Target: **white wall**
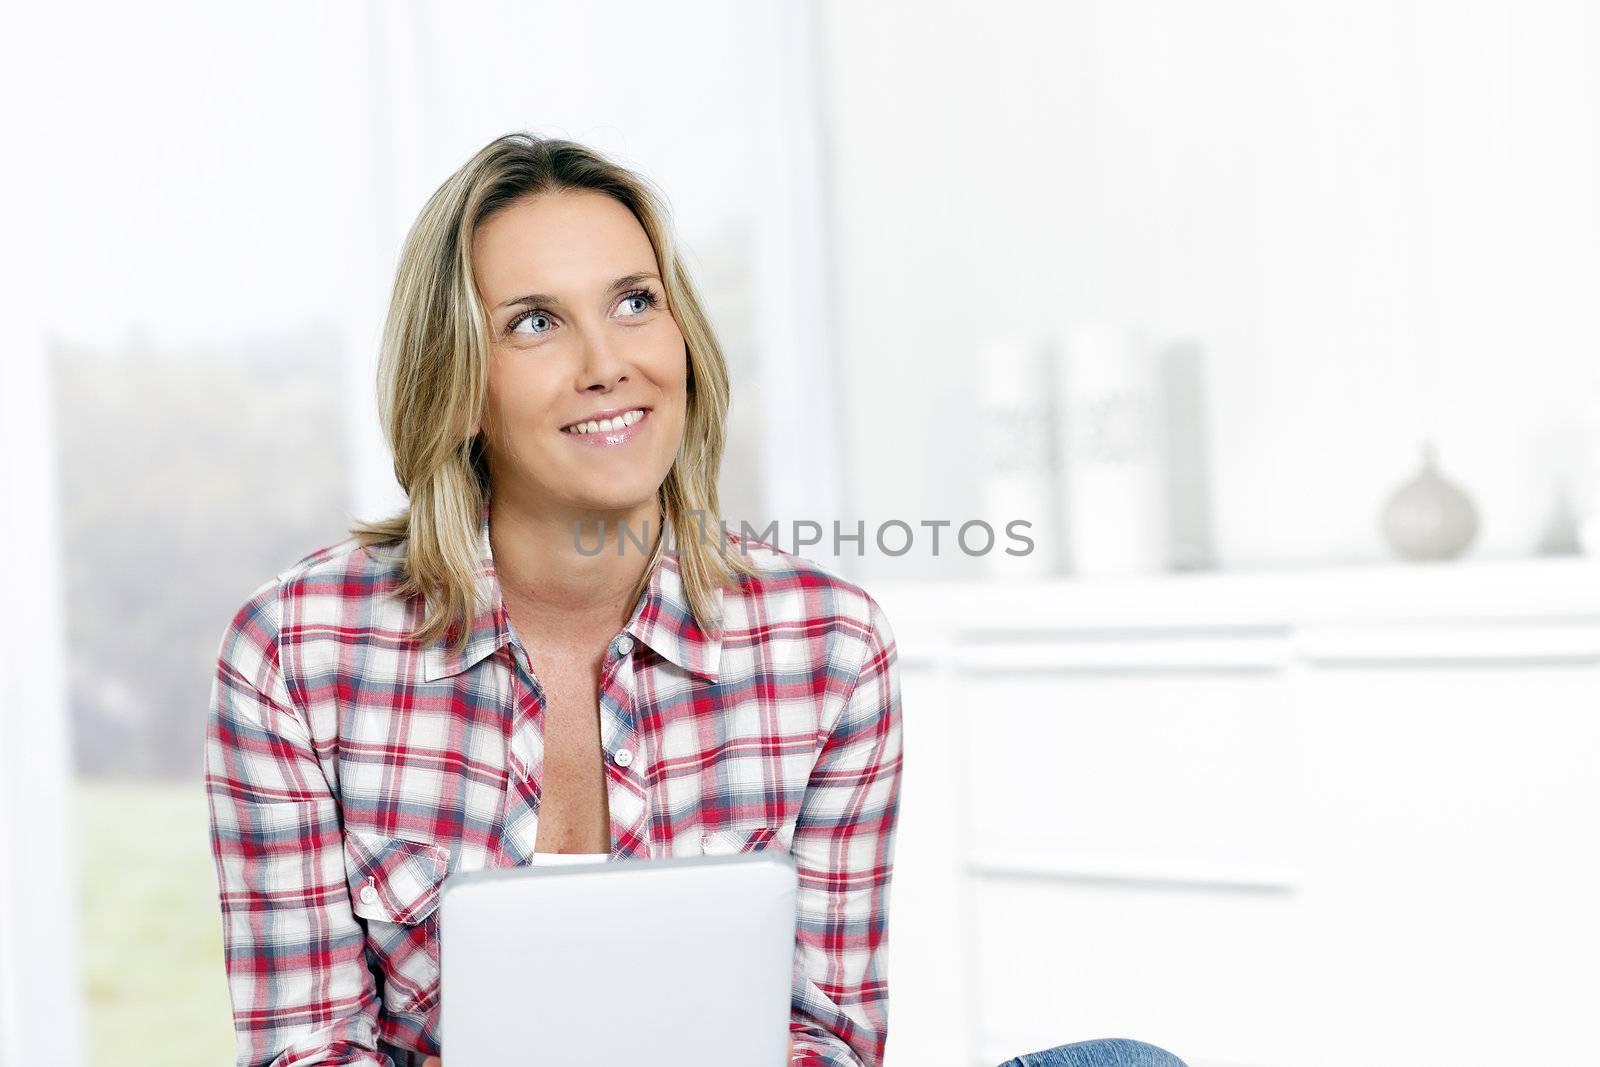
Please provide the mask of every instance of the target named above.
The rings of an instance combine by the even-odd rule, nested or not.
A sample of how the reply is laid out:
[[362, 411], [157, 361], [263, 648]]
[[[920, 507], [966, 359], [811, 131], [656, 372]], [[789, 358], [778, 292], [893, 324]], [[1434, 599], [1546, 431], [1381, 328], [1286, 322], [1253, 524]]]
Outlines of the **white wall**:
[[[1444, 470], [1471, 490], [1485, 520], [1474, 555], [1521, 555], [1535, 551], [1573, 448], [1580, 403], [1600, 395], [1596, 133], [1600, 15], [1580, 0], [1281, 4], [1258, 0], [1196, 5], [1178, 0], [855, 4], [826, 4], [829, 115], [834, 136], [849, 442], [861, 462], [856, 510], [911, 519], [974, 514], [973, 354], [984, 337], [1014, 329], [1048, 331], [1087, 317], [1116, 319], [1160, 337], [1196, 337], [1209, 358], [1216, 543], [1225, 566], [1386, 558], [1375, 520], [1387, 492], [1413, 472], [1425, 429], [1438, 434]], [[884, 573], [952, 575], [974, 567], [959, 555], [932, 562], [868, 560]]]
[[[81, 1056], [81, 980], [76, 919], [78, 875], [67, 707], [65, 621], [62, 614], [58, 511], [46, 362], [40, 336], [29, 329], [12, 329], [0, 371], [0, 577], [6, 591], [0, 627], [0, 676], [7, 680], [0, 698], [0, 1067], [75, 1067]], [[15, 312], [22, 316], [18, 301], [0, 297], [0, 310]], [[16, 271], [0, 269], [0, 281], [17, 282]]]
[[[58, 499], [46, 349], [35, 310], [42, 297], [39, 273], [19, 249], [38, 249], [49, 229], [33, 207], [45, 190], [33, 163], [47, 133], [38, 113], [23, 109], [0, 109], [0, 219], [10, 240], [7, 256], [0, 257], [0, 320], [7, 324], [0, 352], [0, 589], [0, 827], [0, 1067], [77, 1067], [82, 1053], [78, 936], [75, 922], [78, 884], [70, 764]], [[30, 91], [26, 31], [0, 36], [0, 100], [25, 99]], [[22, 19], [17, 31], [29, 29], [31, 20]]]

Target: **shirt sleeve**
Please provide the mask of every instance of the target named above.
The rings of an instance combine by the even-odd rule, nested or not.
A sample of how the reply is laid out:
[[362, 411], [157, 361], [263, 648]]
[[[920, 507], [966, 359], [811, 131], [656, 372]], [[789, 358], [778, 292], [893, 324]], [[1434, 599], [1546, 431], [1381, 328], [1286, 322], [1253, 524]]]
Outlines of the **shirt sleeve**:
[[847, 701], [824, 744], [808, 783], [791, 845], [798, 876], [796, 966], [791, 1015], [792, 1064], [804, 1067], [881, 1067], [887, 1038], [887, 907], [898, 809], [902, 738], [897, 655], [893, 633], [880, 607], [870, 599], [871, 619], [864, 658]]
[[378, 1000], [365, 961], [365, 934], [353, 914], [345, 875], [341, 822], [337, 801], [316, 757], [308, 724], [291, 700], [279, 659], [280, 599], [276, 579], [257, 590], [234, 617], [222, 640], [212, 686], [204, 755], [212, 850], [219, 884], [226, 964], [240, 1067], [275, 1067], [342, 1064], [393, 1065], [374, 1045]]

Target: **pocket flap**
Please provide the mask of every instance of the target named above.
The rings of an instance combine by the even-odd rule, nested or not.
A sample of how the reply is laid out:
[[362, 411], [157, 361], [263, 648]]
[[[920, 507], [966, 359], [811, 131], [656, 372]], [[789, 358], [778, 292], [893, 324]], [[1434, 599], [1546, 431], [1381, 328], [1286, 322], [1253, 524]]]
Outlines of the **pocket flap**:
[[438, 904], [441, 884], [449, 870], [449, 853], [446, 848], [428, 843], [358, 831], [345, 832], [345, 858], [353, 912], [365, 918], [407, 924], [419, 923], [434, 911]]
[[702, 838], [702, 853], [708, 855], [727, 855], [761, 851], [773, 846], [774, 841], [779, 849], [788, 850], [792, 832], [783, 827], [763, 826], [707, 831]]

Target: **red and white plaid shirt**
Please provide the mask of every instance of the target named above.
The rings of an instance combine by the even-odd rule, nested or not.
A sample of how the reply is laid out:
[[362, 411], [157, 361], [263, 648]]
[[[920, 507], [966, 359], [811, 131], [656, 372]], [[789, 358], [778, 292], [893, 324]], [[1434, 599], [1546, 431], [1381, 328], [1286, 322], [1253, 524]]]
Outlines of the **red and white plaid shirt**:
[[[534, 849], [543, 760], [544, 699], [501, 600], [490, 551], [487, 506], [480, 527], [480, 609], [463, 653], [410, 639], [422, 605], [390, 595], [399, 578], [391, 547], [363, 550], [352, 539], [314, 552], [261, 586], [238, 611], [223, 637], [212, 691], [204, 763], [240, 1065], [401, 1064], [440, 1051], [437, 905], [442, 879], [452, 871], [528, 864]], [[803, 558], [729, 534], [763, 571], [721, 594], [722, 633], [705, 633], [691, 615], [670, 550], [604, 660], [598, 703], [614, 860], [786, 848], [797, 863], [799, 887], [791, 1018], [795, 1064], [875, 1067], [883, 1060], [887, 1031], [887, 908], [901, 769], [901, 711], [894, 636], [879, 605], [866, 592]], [[617, 974], [617, 996], [637, 995], [631, 975]]]

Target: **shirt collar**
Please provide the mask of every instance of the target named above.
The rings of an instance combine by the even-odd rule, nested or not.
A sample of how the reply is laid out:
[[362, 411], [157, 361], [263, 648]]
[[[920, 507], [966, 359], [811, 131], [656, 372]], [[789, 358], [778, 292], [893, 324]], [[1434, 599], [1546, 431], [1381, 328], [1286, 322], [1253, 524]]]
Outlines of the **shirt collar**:
[[[720, 655], [720, 631], [705, 632], [693, 615], [683, 587], [677, 552], [667, 547], [623, 630], [681, 669], [716, 682]], [[511, 628], [496, 575], [489, 536], [489, 507], [487, 501], [481, 510], [477, 542], [476, 613], [468, 640], [460, 653], [451, 649], [457, 625], [454, 621], [444, 634], [424, 648], [424, 679], [432, 681], [467, 670], [511, 641]], [[662, 516], [668, 546], [674, 545], [672, 520], [663, 511]], [[714, 609], [720, 619], [723, 605], [723, 591], [719, 586], [714, 595]]]

